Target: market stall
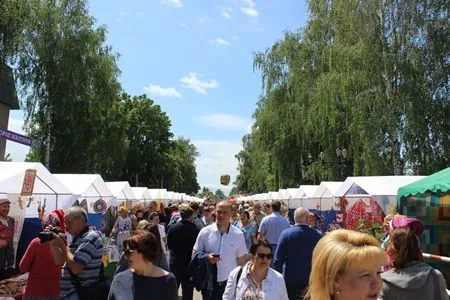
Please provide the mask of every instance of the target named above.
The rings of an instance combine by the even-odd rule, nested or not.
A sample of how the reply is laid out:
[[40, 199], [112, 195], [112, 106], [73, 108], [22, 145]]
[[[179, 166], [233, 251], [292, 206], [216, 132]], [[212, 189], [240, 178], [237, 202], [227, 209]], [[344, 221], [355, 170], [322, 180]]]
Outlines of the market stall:
[[113, 182], [105, 182], [107, 186], [112, 193], [114, 200], [112, 205], [114, 206], [118, 206], [123, 204], [124, 203], [130, 210], [136, 202], [136, 198], [128, 182], [126, 181], [115, 181]]
[[[16, 269], [18, 269], [18, 264], [31, 240], [36, 237], [41, 229], [41, 224], [38, 211], [50, 211], [56, 208], [63, 208], [71, 205], [74, 201], [73, 194], [61, 183], [40, 163], [24, 162], [0, 162], [0, 194], [7, 197], [11, 202], [9, 216], [14, 218], [13, 246], [15, 250], [16, 262]], [[0, 289], [8, 288], [9, 292], [0, 293], [0, 297], [12, 292], [15, 286], [20, 286], [21, 283], [9, 281], [1, 285]]]
[[108, 227], [104, 220], [104, 215], [109, 207], [113, 204], [114, 198], [112, 193], [99, 174], [54, 174], [55, 177], [73, 193], [76, 198], [75, 204], [79, 205], [85, 208], [89, 216], [89, 224], [100, 230], [104, 230], [105, 226]]
[[144, 187], [131, 187], [132, 190], [134, 195], [135, 195], [137, 201], [145, 206], [145, 204], [146, 206], [151, 199], [151, 196], [149, 191], [148, 188]]
[[341, 213], [339, 220], [344, 227], [354, 229], [359, 226], [358, 221], [363, 220], [369, 223], [378, 223], [381, 225], [384, 216], [396, 207], [397, 201], [397, 192], [398, 188], [405, 185], [416, 181], [422, 178], [422, 176], [364, 176], [360, 177], [348, 177], [336, 192], [335, 197], [336, 207]]
[[[450, 257], [450, 167], [441, 171], [416, 181], [408, 185], [400, 187], [398, 191], [397, 199], [398, 213], [413, 217], [423, 221], [425, 228], [422, 238], [423, 251], [430, 254]], [[442, 272], [447, 282], [448, 286], [450, 283], [450, 263], [434, 261], [430, 263]]]

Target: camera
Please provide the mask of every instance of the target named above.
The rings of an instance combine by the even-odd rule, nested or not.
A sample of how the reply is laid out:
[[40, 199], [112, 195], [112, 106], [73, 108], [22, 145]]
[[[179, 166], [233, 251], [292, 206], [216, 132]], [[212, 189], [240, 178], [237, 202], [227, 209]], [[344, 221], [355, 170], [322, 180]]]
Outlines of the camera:
[[55, 237], [53, 235], [54, 233], [58, 235], [60, 235], [60, 231], [57, 229], [51, 229], [50, 231], [42, 232], [39, 233], [38, 238], [39, 238], [41, 243], [43, 243], [47, 241], [53, 240]]

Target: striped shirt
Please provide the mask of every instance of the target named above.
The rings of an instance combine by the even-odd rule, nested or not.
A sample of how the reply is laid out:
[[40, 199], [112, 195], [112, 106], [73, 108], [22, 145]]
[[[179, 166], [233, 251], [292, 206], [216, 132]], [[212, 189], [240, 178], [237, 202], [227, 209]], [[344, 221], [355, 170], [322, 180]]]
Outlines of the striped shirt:
[[[82, 286], [86, 286], [96, 282], [99, 280], [100, 271], [103, 253], [103, 243], [100, 234], [94, 231], [87, 231], [75, 237], [69, 247], [71, 252], [74, 256], [74, 261], [83, 265], [84, 267], [83, 271], [78, 276], [79, 279]], [[60, 285], [61, 285], [61, 297], [66, 297], [76, 292], [68, 268], [67, 263], [62, 270]]]
[[[278, 241], [282, 231], [285, 229], [290, 227], [288, 220], [282, 216], [279, 212], [273, 212], [271, 215], [265, 216], [262, 220], [259, 228], [259, 232], [263, 233], [265, 238], [270, 244], [274, 245], [278, 244]], [[275, 252], [276, 248], [271, 250]]]

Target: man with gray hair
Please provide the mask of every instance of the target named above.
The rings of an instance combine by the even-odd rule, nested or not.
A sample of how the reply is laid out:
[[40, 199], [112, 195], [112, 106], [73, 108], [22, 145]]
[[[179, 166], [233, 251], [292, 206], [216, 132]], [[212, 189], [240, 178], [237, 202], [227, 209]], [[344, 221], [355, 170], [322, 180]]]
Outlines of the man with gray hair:
[[102, 296], [96, 295], [90, 292], [101, 292], [99, 288], [93, 286], [100, 281], [100, 277], [103, 251], [103, 246], [102, 239], [99, 233], [89, 230], [87, 213], [82, 207], [72, 207], [65, 213], [65, 223], [67, 231], [74, 238], [68, 248], [63, 239], [56, 234], [50, 243], [54, 251], [60, 255], [65, 264], [62, 270], [60, 299], [75, 300], [87, 298], [83, 293], [87, 293], [91, 294], [89, 299]]
[[303, 299], [305, 295], [310, 274], [313, 249], [322, 236], [318, 231], [308, 225], [309, 210], [305, 208], [300, 207], [295, 210], [294, 215], [295, 225], [283, 231], [280, 236], [274, 259], [274, 267], [278, 272], [283, 273], [285, 281], [289, 299]]

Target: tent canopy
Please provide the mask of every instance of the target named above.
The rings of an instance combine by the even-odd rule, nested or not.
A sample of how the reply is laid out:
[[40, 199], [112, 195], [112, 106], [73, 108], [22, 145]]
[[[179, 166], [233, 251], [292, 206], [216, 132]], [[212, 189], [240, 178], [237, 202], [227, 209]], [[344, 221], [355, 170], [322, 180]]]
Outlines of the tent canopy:
[[106, 182], [106, 184], [111, 191], [116, 201], [131, 201], [136, 200], [136, 198], [128, 182], [126, 181], [117, 181], [113, 182]]
[[0, 162], [0, 193], [9, 193], [20, 194], [24, 178], [25, 172], [28, 169], [33, 169], [37, 170], [36, 177], [34, 185], [33, 194], [40, 195], [72, 195], [72, 192], [66, 187], [53, 175], [40, 163], [28, 162]]
[[380, 196], [384, 195], [391, 196], [396, 196], [398, 188], [405, 185], [409, 184], [425, 177], [421, 176], [362, 176], [360, 177], [348, 177], [340, 187], [337, 191], [335, 196], [337, 197], [357, 195]]
[[435, 193], [439, 193], [446, 192], [450, 191], [450, 167], [416, 181], [405, 186], [400, 187], [397, 194], [398, 200], [402, 199], [407, 197], [430, 192]]
[[137, 200], [142, 201], [146, 201], [151, 200], [150, 193], [147, 187], [132, 187], [133, 194], [134, 194]]
[[298, 188], [302, 191], [303, 191], [303, 198], [311, 198], [314, 194], [317, 189], [318, 189], [319, 185], [302, 185]]
[[95, 198], [96, 200], [100, 198], [106, 201], [114, 199], [112, 193], [99, 174], [54, 174], [55, 177], [62, 183], [75, 195], [79, 196], [79, 198]]
[[26, 169], [32, 169], [37, 170], [33, 191], [33, 196], [29, 198], [30, 202], [26, 210], [25, 218], [33, 218], [37, 217], [38, 201], [45, 202], [47, 211], [48, 211], [58, 208], [66, 208], [71, 206], [74, 200], [74, 197], [71, 191], [66, 187], [40, 163], [32, 162], [0, 162], [0, 193], [9, 194], [14, 194], [19, 195], [21, 192]]
[[304, 192], [301, 189], [297, 188], [288, 188], [287, 191], [289, 195], [290, 199], [299, 199], [305, 196]]
[[315, 192], [313, 196], [313, 198], [334, 198], [335, 195], [337, 191], [343, 183], [343, 182], [326, 181], [322, 181], [321, 183]]

